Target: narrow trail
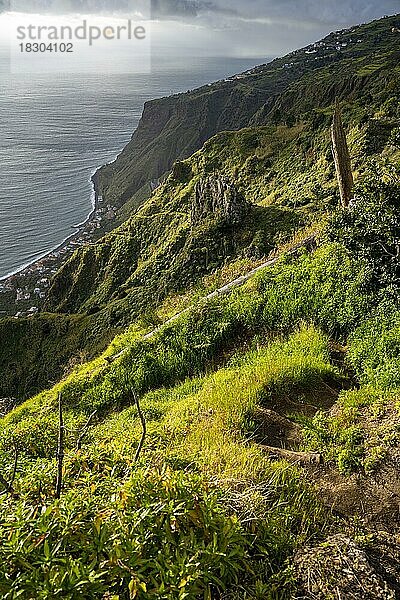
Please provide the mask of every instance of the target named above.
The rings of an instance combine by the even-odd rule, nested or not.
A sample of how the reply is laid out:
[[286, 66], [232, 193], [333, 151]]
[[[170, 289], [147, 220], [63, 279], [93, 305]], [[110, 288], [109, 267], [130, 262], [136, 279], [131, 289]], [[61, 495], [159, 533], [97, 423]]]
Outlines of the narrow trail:
[[[242, 276], [226, 284], [220, 288], [201, 298], [200, 302], [208, 301], [218, 297], [222, 297], [228, 295], [234, 290], [242, 286], [258, 272], [274, 265], [280, 260], [281, 255], [280, 255], [263, 263]], [[190, 306], [181, 311], [150, 332], [143, 336], [142, 340], [148, 340], [152, 338], [165, 327], [179, 319], [179, 318], [192, 310], [195, 305], [190, 305]], [[312, 246], [314, 243], [316, 238], [316, 234], [313, 234], [291, 248], [288, 252], [289, 256], [295, 254], [299, 249]], [[117, 360], [125, 354], [129, 350], [129, 346], [114, 356], [104, 358], [109, 364]]]

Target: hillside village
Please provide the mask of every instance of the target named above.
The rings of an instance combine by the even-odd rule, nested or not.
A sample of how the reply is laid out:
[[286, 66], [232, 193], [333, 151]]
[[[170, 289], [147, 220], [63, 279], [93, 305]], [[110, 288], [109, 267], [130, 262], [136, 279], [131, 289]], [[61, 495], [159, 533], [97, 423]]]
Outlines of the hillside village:
[[9, 315], [16, 319], [34, 315], [39, 312], [46, 298], [51, 279], [57, 272], [61, 264], [69, 258], [76, 249], [96, 241], [111, 227], [116, 215], [116, 209], [112, 206], [102, 206], [102, 199], [100, 198], [96, 209], [85, 223], [77, 229], [77, 231], [58, 247], [41, 258], [33, 262], [19, 272], [0, 281], [0, 315]]

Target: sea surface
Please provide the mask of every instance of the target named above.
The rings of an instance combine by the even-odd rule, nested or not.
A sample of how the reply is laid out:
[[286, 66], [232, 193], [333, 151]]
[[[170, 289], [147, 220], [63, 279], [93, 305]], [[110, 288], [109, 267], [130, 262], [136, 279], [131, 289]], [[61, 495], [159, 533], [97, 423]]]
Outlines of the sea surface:
[[138, 123], [144, 104], [147, 100], [183, 91], [242, 72], [266, 60], [227, 58], [162, 57], [154, 58], [151, 74], [89, 75], [10, 75], [7, 53], [0, 51], [0, 279], [20, 269], [53, 249], [72, 233], [73, 226], [83, 222], [91, 211], [92, 193], [90, 177], [97, 167], [113, 160], [129, 140]]

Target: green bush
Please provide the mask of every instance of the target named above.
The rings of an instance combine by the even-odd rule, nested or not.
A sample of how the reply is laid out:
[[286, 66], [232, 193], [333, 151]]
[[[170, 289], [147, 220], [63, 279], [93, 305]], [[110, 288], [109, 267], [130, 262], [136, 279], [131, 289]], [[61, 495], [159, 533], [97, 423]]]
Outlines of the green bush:
[[400, 285], [400, 182], [399, 175], [394, 167], [386, 168], [376, 165], [374, 169], [359, 187], [354, 201], [346, 211], [341, 210], [335, 213], [331, 220], [328, 233], [330, 239], [344, 245], [355, 259], [361, 259], [367, 265], [369, 273], [369, 289], [376, 290], [383, 288], [391, 287], [397, 290]]
[[400, 312], [391, 304], [384, 303], [378, 308], [373, 316], [360, 325], [350, 336], [349, 341], [348, 361], [355, 370], [358, 377], [363, 383], [370, 383], [377, 387], [385, 389], [400, 387]]
[[227, 585], [235, 583], [246, 568], [246, 559], [252, 538], [245, 535], [238, 519], [226, 513], [221, 501], [221, 492], [205, 484], [199, 476], [177, 472], [148, 472], [138, 471], [126, 486], [120, 489], [111, 503], [105, 504], [103, 499], [79, 490], [66, 494], [61, 501], [39, 505], [35, 508], [29, 504], [19, 503], [15, 509], [10, 504], [0, 526], [0, 595], [5, 600], [17, 598], [53, 599], [58, 597], [76, 599], [109, 597], [155, 599], [174, 599], [195, 598], [200, 595], [209, 598], [213, 588], [223, 590]]

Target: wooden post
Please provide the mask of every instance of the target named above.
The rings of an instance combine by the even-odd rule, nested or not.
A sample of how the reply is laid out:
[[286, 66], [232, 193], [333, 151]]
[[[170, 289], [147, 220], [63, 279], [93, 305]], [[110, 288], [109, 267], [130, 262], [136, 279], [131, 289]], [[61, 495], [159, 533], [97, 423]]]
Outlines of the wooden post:
[[59, 431], [57, 453], [57, 470], [56, 493], [56, 498], [59, 499], [61, 495], [62, 485], [64, 450], [64, 426], [62, 406], [62, 396], [60, 392], [58, 397], [59, 403]]
[[333, 153], [340, 193], [342, 207], [347, 208], [353, 196], [354, 181], [352, 171], [350, 155], [345, 131], [343, 126], [341, 110], [338, 100], [336, 100], [333, 121], [331, 130], [332, 138]]

